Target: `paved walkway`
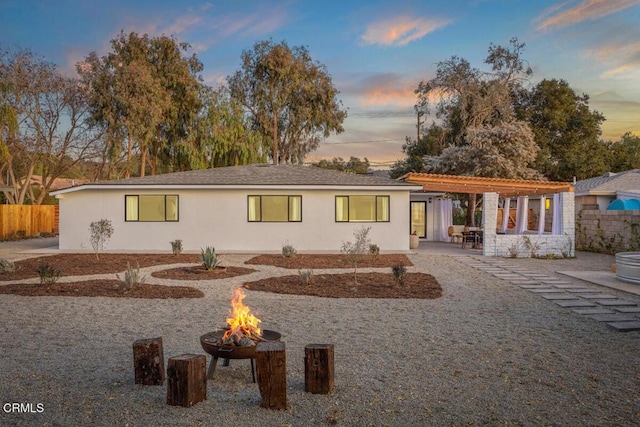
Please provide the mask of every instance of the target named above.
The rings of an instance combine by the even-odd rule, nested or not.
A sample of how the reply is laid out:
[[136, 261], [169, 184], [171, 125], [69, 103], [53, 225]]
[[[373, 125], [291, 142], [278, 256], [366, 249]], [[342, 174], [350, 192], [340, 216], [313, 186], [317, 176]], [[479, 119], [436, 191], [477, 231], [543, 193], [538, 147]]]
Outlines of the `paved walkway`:
[[[595, 272], [582, 272], [584, 276], [577, 281], [560, 278], [554, 274], [529, 268], [518, 264], [518, 260], [479, 256], [462, 257], [464, 263], [506, 281], [515, 286], [522, 288], [573, 312], [605, 323], [609, 326], [619, 331], [629, 331], [640, 330], [640, 305], [635, 298], [626, 298], [613, 295], [591, 284], [601, 284], [596, 281], [588, 280]], [[639, 295], [640, 290], [633, 289]]]

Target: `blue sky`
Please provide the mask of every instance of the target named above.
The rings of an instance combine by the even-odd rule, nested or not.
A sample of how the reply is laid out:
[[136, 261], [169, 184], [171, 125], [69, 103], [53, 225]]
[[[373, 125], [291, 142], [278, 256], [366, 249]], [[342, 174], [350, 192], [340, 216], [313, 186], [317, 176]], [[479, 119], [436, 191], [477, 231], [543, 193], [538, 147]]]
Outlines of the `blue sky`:
[[565, 79], [576, 92], [589, 94], [591, 108], [604, 113], [603, 138], [616, 141], [627, 131], [640, 133], [640, 0], [521, 0], [378, 1], [374, 0], [310, 1], [190, 1], [151, 0], [137, 1], [111, 0], [0, 0], [0, 43], [9, 48], [29, 48], [69, 73], [74, 73], [74, 64], [93, 50], [104, 55], [109, 49], [109, 42], [121, 31], [153, 35], [171, 35], [190, 44], [204, 65], [203, 78], [210, 85], [218, 85], [239, 68], [241, 51], [251, 48], [256, 41], [272, 38], [276, 42], [286, 40], [290, 46], [306, 45], [313, 59], [326, 65], [348, 114], [344, 133], [330, 137], [310, 158], [341, 156], [367, 157], [374, 163], [390, 162], [402, 157], [401, 146], [405, 138], [416, 134], [415, 98], [414, 89], [420, 81], [433, 77], [437, 62], [457, 54], [481, 69], [490, 43], [506, 45], [511, 37], [516, 37], [527, 45], [524, 55], [533, 69], [532, 85], [545, 78]]

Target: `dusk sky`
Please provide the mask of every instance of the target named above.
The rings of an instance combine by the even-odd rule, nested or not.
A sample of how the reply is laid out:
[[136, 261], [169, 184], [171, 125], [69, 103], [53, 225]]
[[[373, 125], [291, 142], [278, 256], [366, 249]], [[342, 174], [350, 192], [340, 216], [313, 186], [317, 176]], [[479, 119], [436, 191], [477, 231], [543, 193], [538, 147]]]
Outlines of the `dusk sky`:
[[474, 66], [486, 70], [483, 61], [490, 43], [505, 45], [514, 36], [527, 45], [523, 56], [534, 70], [531, 85], [545, 78], [565, 79], [576, 92], [590, 95], [590, 107], [604, 114], [607, 119], [602, 128], [604, 140], [618, 140], [627, 130], [640, 135], [640, 0], [548, 0], [350, 1], [192, 1], [146, 0], [142, 1], [0, 0], [0, 44], [11, 49], [27, 48], [55, 63], [68, 74], [75, 73], [74, 64], [93, 50], [104, 55], [110, 48], [109, 43], [120, 31], [151, 35], [172, 35], [190, 45], [204, 65], [202, 76], [208, 85], [225, 84], [225, 78], [239, 68], [241, 51], [253, 48], [254, 42], [271, 38], [277, 43], [285, 39], [290, 46], [306, 45], [314, 60], [326, 65], [349, 116], [344, 123], [345, 133], [330, 136], [307, 160], [337, 156], [367, 157], [373, 163], [390, 163], [402, 157], [401, 146], [407, 136], [416, 136], [415, 89], [419, 82], [433, 77], [437, 63], [454, 55], [466, 58]]

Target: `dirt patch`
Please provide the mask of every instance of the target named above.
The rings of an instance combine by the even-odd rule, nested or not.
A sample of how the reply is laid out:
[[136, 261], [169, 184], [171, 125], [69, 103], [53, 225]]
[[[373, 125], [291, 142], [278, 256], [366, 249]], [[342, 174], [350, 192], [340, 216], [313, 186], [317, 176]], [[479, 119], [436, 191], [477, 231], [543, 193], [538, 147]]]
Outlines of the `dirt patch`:
[[162, 279], [183, 280], [204, 280], [223, 279], [250, 274], [258, 270], [241, 267], [232, 267], [218, 268], [211, 270], [207, 270], [202, 266], [193, 266], [191, 267], [181, 267], [153, 272], [151, 276]]
[[0, 281], [18, 280], [39, 277], [37, 270], [41, 263], [47, 263], [61, 272], [61, 276], [79, 276], [99, 274], [116, 273], [126, 271], [128, 261], [132, 267], [136, 267], [138, 263], [141, 268], [158, 265], [163, 265], [183, 263], [198, 263], [202, 260], [200, 254], [182, 254], [178, 255], [168, 254], [100, 254], [99, 260], [92, 254], [60, 254], [31, 258], [15, 262], [16, 271], [0, 273]]
[[433, 276], [425, 273], [407, 273], [402, 283], [397, 283], [392, 274], [380, 273], [357, 273], [357, 283], [354, 282], [354, 277], [353, 273], [337, 274], [325, 274], [313, 276], [308, 284], [303, 282], [300, 277], [295, 275], [273, 278], [269, 278], [247, 283], [243, 285], [247, 290], [262, 291], [285, 294], [306, 295], [335, 298], [406, 298], [429, 299], [439, 298], [442, 294], [442, 288]]
[[[443, 291], [434, 276], [424, 273], [407, 273], [402, 284], [397, 283], [391, 273], [359, 273], [355, 284], [353, 273], [335, 274], [315, 274], [309, 283], [305, 285], [299, 275], [267, 278], [243, 285], [248, 289], [257, 291], [338, 298], [439, 298]], [[59, 254], [48, 256], [16, 261], [17, 271], [0, 273], [0, 281], [5, 281], [38, 278], [37, 270], [41, 263], [46, 263], [61, 271], [62, 276], [80, 276], [98, 274], [115, 274], [125, 271], [128, 262], [133, 266], [144, 267], [182, 263], [200, 264], [201, 258], [198, 254], [182, 254], [177, 256], [170, 254], [101, 254], [99, 260], [92, 254]], [[121, 282], [115, 279], [91, 280], [49, 285], [33, 284], [12, 284], [0, 285], [0, 293], [30, 296], [63, 296], [153, 298], [199, 298], [204, 296], [200, 290], [185, 286], [173, 286], [142, 284], [129, 291], [124, 290]], [[260, 255], [249, 260], [246, 264], [277, 266], [292, 269], [327, 269], [352, 267], [344, 263], [344, 256], [335, 254], [298, 254], [287, 259], [279, 255]], [[257, 271], [249, 268], [229, 266], [225, 268], [206, 271], [201, 265], [170, 268], [152, 273], [154, 278], [178, 280], [200, 280], [223, 279], [251, 273]], [[359, 264], [359, 268], [370, 267], [389, 268], [400, 263], [409, 266], [413, 265], [404, 254], [382, 254], [376, 260], [368, 259]]]
[[92, 280], [73, 283], [56, 283], [51, 285], [35, 284], [10, 284], [0, 286], [0, 294], [11, 294], [25, 296], [59, 296], [82, 297], [116, 297], [159, 299], [178, 298], [201, 298], [205, 295], [199, 290], [194, 288], [183, 286], [172, 286], [141, 284], [130, 290], [123, 289], [121, 281], [116, 280]]
[[[345, 255], [337, 254], [297, 254], [291, 257], [283, 257], [282, 255], [270, 254], [263, 254], [252, 258], [245, 262], [246, 264], [261, 265], [268, 265], [290, 269], [311, 269], [334, 268], [351, 268], [352, 266], [347, 260]], [[413, 265], [406, 255], [402, 254], [381, 254], [376, 258], [365, 256], [362, 262], [358, 262], [358, 268], [377, 267], [377, 268], [392, 267], [400, 263], [409, 266]]]

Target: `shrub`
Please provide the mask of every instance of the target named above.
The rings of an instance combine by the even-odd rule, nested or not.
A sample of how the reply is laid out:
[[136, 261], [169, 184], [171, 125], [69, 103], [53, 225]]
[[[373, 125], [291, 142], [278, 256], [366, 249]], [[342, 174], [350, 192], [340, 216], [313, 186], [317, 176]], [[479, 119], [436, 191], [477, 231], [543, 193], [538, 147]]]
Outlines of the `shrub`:
[[375, 260], [377, 260], [379, 256], [380, 252], [380, 249], [378, 245], [376, 244], [370, 244], [369, 247], [369, 255]]
[[520, 253], [520, 246], [518, 241], [516, 241], [507, 249], [508, 253], [509, 258], [518, 258]]
[[297, 251], [294, 246], [291, 245], [287, 243], [283, 245], [282, 250], [281, 252], [283, 257], [288, 258], [293, 256], [296, 255]]
[[177, 255], [181, 254], [183, 250], [182, 241], [183, 240], [177, 239], [175, 240], [170, 242], [172, 250], [172, 253], [177, 256]]
[[407, 273], [407, 269], [405, 265], [401, 262], [392, 267], [392, 271], [394, 278], [396, 282], [402, 284], [404, 281], [405, 277]]
[[37, 271], [39, 275], [41, 284], [48, 285], [54, 284], [58, 280], [61, 275], [61, 270], [57, 269], [50, 264], [45, 262], [43, 262], [38, 265]]
[[129, 262], [127, 262], [127, 268], [124, 273], [124, 277], [122, 279], [117, 273], [116, 275], [117, 279], [121, 281], [125, 290], [130, 290], [139, 285], [144, 283], [147, 278], [145, 276], [141, 276], [139, 263], [136, 263], [136, 268], [132, 268]]
[[313, 270], [309, 269], [305, 269], [307, 270], [298, 270], [299, 276], [301, 281], [304, 285], [308, 285], [311, 281], [313, 277]]
[[111, 221], [107, 219], [101, 219], [100, 221], [90, 222], [90, 241], [95, 253], [97, 259], [99, 259], [99, 251], [103, 250], [106, 243], [112, 235], [114, 230]]
[[16, 269], [15, 263], [13, 261], [2, 258], [0, 258], [0, 273], [9, 272], [15, 271]]
[[206, 247], [205, 249], [201, 249], [201, 254], [203, 266], [204, 266], [206, 270], [212, 270], [220, 265], [220, 261], [215, 252], [215, 247]]
[[347, 261], [354, 267], [354, 281], [357, 285], [357, 267], [358, 263], [362, 262], [368, 251], [370, 244], [370, 240], [368, 236], [371, 227], [364, 227], [364, 226], [354, 231], [355, 242], [348, 241], [343, 243], [341, 251], [345, 256]]

